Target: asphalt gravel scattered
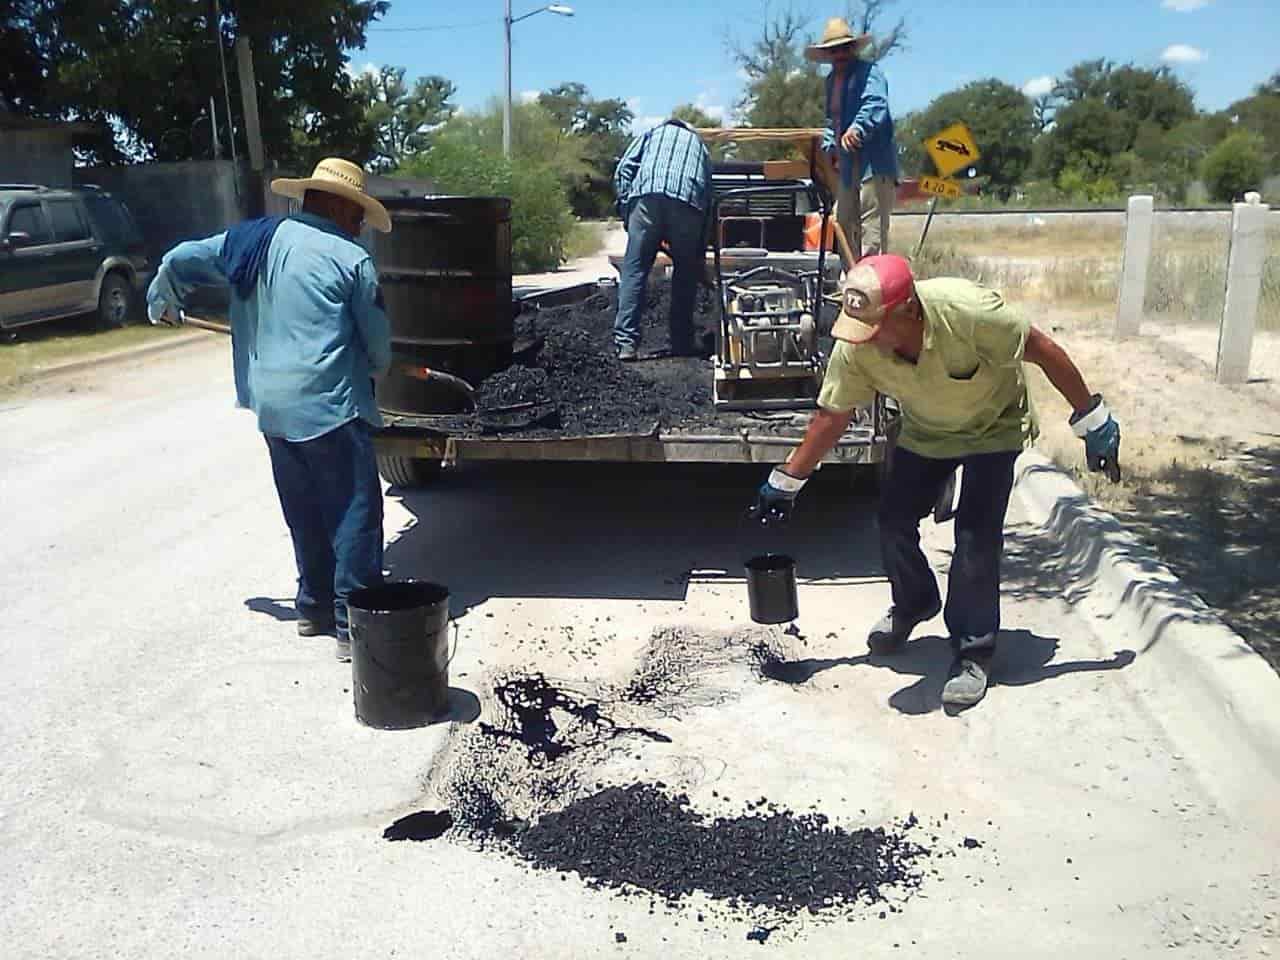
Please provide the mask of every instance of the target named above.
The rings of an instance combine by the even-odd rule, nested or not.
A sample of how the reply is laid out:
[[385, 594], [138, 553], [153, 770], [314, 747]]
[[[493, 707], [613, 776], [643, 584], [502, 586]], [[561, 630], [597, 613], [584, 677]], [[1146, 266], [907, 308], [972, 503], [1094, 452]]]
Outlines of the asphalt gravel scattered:
[[548, 815], [514, 837], [515, 848], [531, 864], [542, 869], [576, 871], [592, 885], [626, 892], [643, 891], [676, 902], [696, 892], [736, 906], [765, 907], [786, 915], [883, 900], [882, 887], [891, 885], [900, 890], [915, 889], [923, 876], [918, 862], [929, 855], [927, 848], [906, 838], [904, 829], [868, 828], [849, 830], [833, 825], [820, 813], [798, 814], [761, 800], [745, 816], [709, 818], [693, 809], [686, 794], [668, 795], [659, 783], [609, 787]]

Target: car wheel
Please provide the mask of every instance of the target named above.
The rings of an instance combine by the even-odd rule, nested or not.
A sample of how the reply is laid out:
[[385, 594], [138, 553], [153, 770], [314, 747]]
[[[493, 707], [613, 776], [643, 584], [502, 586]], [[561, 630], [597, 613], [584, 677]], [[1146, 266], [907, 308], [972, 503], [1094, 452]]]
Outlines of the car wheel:
[[133, 292], [127, 278], [119, 272], [112, 272], [104, 278], [100, 292], [98, 307], [98, 318], [100, 326], [106, 329], [116, 329], [129, 323], [133, 302]]

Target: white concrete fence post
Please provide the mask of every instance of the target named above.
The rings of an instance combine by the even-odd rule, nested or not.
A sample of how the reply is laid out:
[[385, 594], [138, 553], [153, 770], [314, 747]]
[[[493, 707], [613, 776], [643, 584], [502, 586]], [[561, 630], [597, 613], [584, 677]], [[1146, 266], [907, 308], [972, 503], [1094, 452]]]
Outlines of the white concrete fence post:
[[1126, 230], [1118, 301], [1115, 334], [1120, 337], [1139, 335], [1143, 316], [1154, 220], [1154, 198], [1148, 194], [1129, 197], [1127, 209]]
[[1252, 346], [1259, 303], [1265, 247], [1266, 224], [1269, 208], [1266, 204], [1252, 202], [1233, 204], [1225, 299], [1219, 334], [1215, 379], [1222, 384], [1242, 384], [1248, 380]]

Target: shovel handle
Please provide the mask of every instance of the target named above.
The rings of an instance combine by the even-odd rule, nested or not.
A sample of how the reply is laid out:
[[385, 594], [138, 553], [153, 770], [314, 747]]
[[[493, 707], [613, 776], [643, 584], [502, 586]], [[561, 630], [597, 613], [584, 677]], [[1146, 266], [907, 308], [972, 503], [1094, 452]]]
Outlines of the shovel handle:
[[229, 325], [222, 324], [196, 317], [189, 314], [183, 313], [183, 322], [185, 325], [208, 331], [226, 334], [231, 334], [231, 329]]

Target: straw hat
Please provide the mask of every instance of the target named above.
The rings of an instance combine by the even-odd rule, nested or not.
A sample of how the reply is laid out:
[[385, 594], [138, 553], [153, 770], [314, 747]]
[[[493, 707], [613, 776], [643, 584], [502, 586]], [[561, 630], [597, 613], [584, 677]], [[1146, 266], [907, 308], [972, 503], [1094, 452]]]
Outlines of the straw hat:
[[894, 255], [878, 255], [863, 258], [848, 272], [844, 280], [842, 313], [833, 326], [832, 337], [854, 344], [866, 343], [875, 337], [890, 311], [895, 307], [909, 300], [914, 291], [914, 280], [908, 263], [904, 258]]
[[805, 56], [812, 61], [825, 62], [831, 51], [850, 44], [854, 45], [855, 53], [864, 48], [871, 40], [870, 34], [854, 35], [848, 23], [844, 18], [834, 17], [827, 21], [820, 42], [807, 46]]
[[316, 190], [335, 194], [358, 204], [365, 210], [367, 222], [375, 229], [384, 233], [391, 232], [391, 222], [387, 211], [383, 205], [365, 192], [366, 178], [364, 170], [359, 166], [346, 160], [335, 158], [325, 158], [317, 164], [310, 178], [298, 179], [279, 178], [272, 181], [271, 189], [274, 194], [300, 200], [308, 190]]

